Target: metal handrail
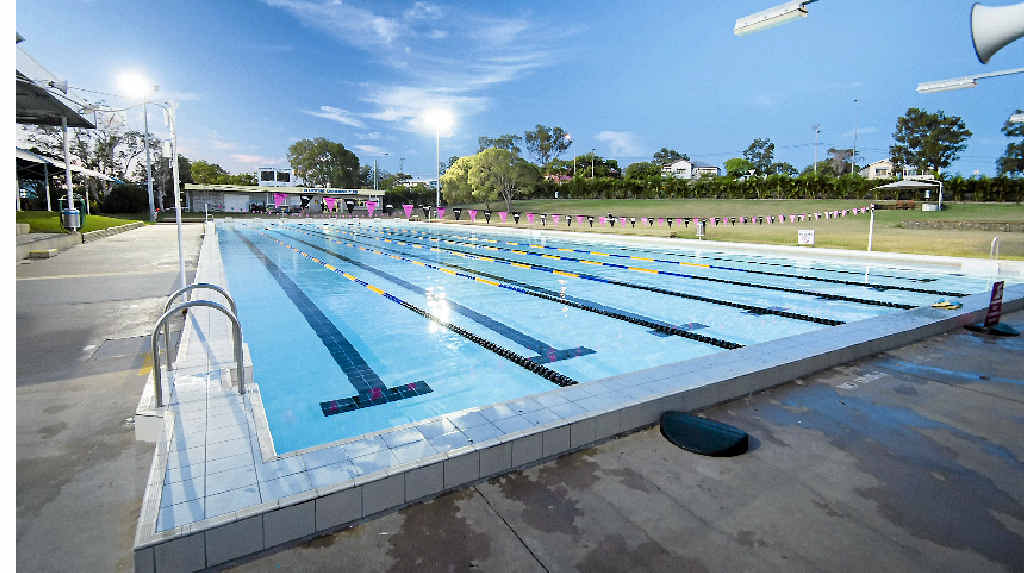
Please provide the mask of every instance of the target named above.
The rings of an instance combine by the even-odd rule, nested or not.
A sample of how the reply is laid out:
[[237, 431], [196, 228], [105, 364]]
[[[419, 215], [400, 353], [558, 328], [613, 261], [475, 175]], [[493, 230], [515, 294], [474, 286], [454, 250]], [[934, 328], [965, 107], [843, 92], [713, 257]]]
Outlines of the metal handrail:
[[[217, 285], [211, 283], [201, 282], [184, 287], [171, 294], [165, 304], [164, 311], [166, 313], [178, 296], [191, 291], [191, 290], [200, 288], [213, 290], [219, 293], [227, 300], [230, 307], [231, 313], [237, 317], [237, 308], [235, 302], [226, 289]], [[164, 323], [164, 333], [165, 345], [169, 338], [168, 324]], [[171, 362], [170, 353], [167, 351], [166, 356], [167, 370], [171, 371]]]
[[990, 259], [994, 260], [998, 260], [999, 244], [999, 237], [995, 236], [991, 242], [990, 249]]
[[[213, 308], [225, 314], [232, 321], [232, 332], [234, 355], [238, 371], [239, 389], [239, 394], [244, 394], [244, 384], [245, 380], [243, 358], [241, 329], [240, 324], [236, 316], [221, 304], [207, 300], [195, 300], [186, 302], [165, 312], [156, 323], [151, 336], [151, 350], [153, 355], [154, 371], [154, 391], [156, 398], [157, 407], [163, 407], [162, 392], [162, 377], [159, 362], [159, 350], [158, 337], [160, 329], [170, 317], [180, 310], [198, 306]], [[169, 355], [169, 338], [166, 338], [166, 328], [165, 330], [165, 346]]]

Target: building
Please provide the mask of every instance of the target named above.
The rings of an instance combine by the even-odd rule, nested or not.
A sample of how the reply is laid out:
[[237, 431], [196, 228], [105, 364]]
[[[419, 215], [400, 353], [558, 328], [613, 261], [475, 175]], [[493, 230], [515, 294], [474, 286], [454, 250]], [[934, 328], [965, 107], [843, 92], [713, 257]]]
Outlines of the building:
[[717, 166], [701, 162], [694, 161], [681, 159], [663, 166], [662, 171], [663, 175], [671, 176], [687, 180], [709, 176], [716, 176], [720, 175], [720, 170]]
[[432, 189], [436, 188], [437, 180], [407, 179], [400, 182], [403, 187], [410, 188], [414, 188], [422, 185], [428, 187]]
[[299, 181], [293, 181], [293, 172], [291, 168], [283, 168], [263, 167], [256, 170], [256, 177], [259, 187], [284, 187], [295, 186]]
[[573, 177], [569, 175], [564, 175], [549, 174], [542, 176], [545, 180], [554, 182], [558, 184], [561, 184], [569, 182], [573, 180]]
[[353, 201], [353, 210], [365, 210], [366, 201], [376, 201], [380, 207], [385, 191], [370, 189], [353, 189], [315, 188], [299, 186], [281, 186], [272, 188], [253, 186], [185, 184], [185, 209], [195, 212], [209, 211], [214, 212], [265, 212], [269, 210], [290, 211], [298, 211], [307, 205], [310, 212], [316, 213], [321, 212], [321, 205], [324, 199], [333, 199], [344, 202]]
[[[870, 180], [895, 178], [892, 162], [888, 159], [884, 159], [869, 164], [861, 169], [858, 174]], [[904, 166], [902, 170], [902, 178], [916, 177], [919, 173], [916, 167]]]

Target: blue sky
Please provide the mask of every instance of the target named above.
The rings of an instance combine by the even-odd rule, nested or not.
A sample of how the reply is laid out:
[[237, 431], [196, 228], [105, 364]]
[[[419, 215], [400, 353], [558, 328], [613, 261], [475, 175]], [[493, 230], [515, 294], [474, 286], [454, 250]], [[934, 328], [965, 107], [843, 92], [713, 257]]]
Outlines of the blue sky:
[[[233, 172], [286, 163], [287, 146], [299, 138], [322, 136], [344, 143], [366, 163], [378, 158], [386, 170], [397, 171], [402, 156], [406, 172], [425, 179], [434, 169], [433, 135], [419, 120], [424, 109], [443, 105], [454, 112], [457, 124], [441, 141], [442, 157], [475, 153], [477, 136], [522, 132], [538, 123], [561, 126], [575, 136], [574, 155], [594, 149], [626, 166], [665, 145], [718, 166], [741, 151], [756, 137], [770, 137], [777, 145], [777, 159], [802, 168], [813, 161], [813, 124], [822, 124], [819, 160], [829, 146], [851, 147], [856, 125], [860, 163], [885, 158], [896, 120], [910, 105], [961, 116], [975, 135], [951, 172], [990, 174], [1007, 141], [998, 129], [1015, 108], [1024, 107], [1024, 75], [982, 80], [977, 88], [929, 95], [915, 93], [916, 83], [1024, 65], [1024, 39], [1005, 48], [983, 66], [974, 57], [969, 30], [969, 0], [881, 1], [822, 0], [809, 6], [810, 18], [738, 39], [732, 32], [734, 20], [780, 0], [629, 2], [389, 2], [298, 0], [167, 2], [36, 0], [17, 3], [17, 30], [28, 40], [21, 46], [46, 67], [75, 86], [103, 92], [116, 92], [115, 77], [123, 70], [143, 71], [180, 102], [178, 128], [181, 151], [192, 158], [216, 161]], [[166, 130], [157, 116], [150, 116], [156, 133]], [[130, 125], [142, 124], [138, 113], [127, 116]]]

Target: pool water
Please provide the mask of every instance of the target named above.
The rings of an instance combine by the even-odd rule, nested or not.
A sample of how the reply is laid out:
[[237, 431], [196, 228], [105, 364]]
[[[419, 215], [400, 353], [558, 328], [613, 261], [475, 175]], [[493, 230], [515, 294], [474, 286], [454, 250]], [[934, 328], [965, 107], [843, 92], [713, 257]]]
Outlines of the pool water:
[[387, 220], [367, 222], [309, 220], [301, 222], [219, 222], [218, 236], [226, 277], [250, 351], [276, 451], [281, 454], [466, 409], [697, 357], [933, 303], [941, 298], [984, 291], [990, 285], [985, 280], [915, 268], [835, 263], [731, 251], [639, 246], [596, 237], [554, 239], [529, 233]]

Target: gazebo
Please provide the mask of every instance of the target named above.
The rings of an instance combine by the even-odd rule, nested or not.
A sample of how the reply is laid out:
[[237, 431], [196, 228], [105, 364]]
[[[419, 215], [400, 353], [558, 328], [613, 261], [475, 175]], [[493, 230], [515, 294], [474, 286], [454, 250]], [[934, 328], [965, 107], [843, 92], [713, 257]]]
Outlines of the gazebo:
[[943, 189], [941, 180], [930, 180], [904, 179], [898, 181], [877, 187], [874, 189], [900, 189], [923, 190], [929, 190], [937, 188], [939, 192], [938, 203], [938, 210], [942, 211], [942, 197]]

